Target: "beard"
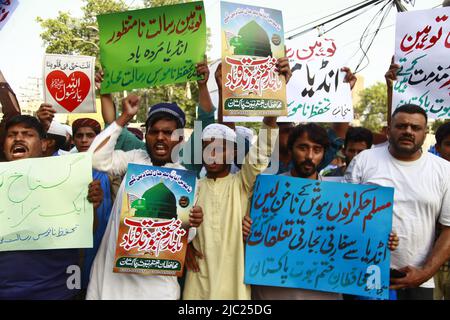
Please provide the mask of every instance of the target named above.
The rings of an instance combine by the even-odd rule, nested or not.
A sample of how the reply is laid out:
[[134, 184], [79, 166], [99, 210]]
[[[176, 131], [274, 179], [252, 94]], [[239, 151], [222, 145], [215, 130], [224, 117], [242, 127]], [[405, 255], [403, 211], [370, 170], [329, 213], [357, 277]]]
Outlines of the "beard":
[[[407, 155], [411, 155], [415, 153], [422, 148], [422, 143], [419, 143], [415, 142], [414, 137], [407, 135], [402, 135], [396, 140], [392, 137], [389, 138], [389, 142], [393, 149], [397, 152], [401, 154]], [[412, 142], [412, 146], [405, 146], [400, 144], [401, 140], [402, 142], [403, 140]]]
[[147, 144], [146, 145], [147, 153], [148, 153], [153, 164], [154, 165], [160, 166], [164, 166], [167, 163], [171, 162], [171, 157], [169, 152], [169, 158], [165, 157], [164, 158], [155, 154], [152, 147]]
[[315, 173], [317, 172], [317, 166], [310, 160], [306, 160], [300, 163], [294, 163], [294, 168], [299, 177], [306, 178], [310, 177], [311, 176]]

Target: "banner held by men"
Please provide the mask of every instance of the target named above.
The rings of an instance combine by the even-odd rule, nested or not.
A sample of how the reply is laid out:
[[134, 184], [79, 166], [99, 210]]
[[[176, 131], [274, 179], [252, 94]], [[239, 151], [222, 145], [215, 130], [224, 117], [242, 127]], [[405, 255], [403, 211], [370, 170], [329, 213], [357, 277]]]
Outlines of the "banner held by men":
[[393, 188], [316, 181], [282, 176], [272, 176], [262, 175], [257, 178], [251, 208], [252, 230], [247, 240], [246, 257], [245, 282], [249, 284], [306, 289], [342, 293], [387, 299], [389, 295], [389, 273], [390, 253], [388, 241], [392, 223]]

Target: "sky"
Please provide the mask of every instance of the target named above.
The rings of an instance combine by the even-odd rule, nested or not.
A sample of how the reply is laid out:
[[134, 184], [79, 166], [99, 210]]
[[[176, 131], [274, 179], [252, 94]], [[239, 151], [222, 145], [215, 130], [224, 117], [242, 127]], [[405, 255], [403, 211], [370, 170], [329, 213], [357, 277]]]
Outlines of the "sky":
[[[68, 11], [74, 16], [82, 16], [83, 0], [19, 0], [19, 4], [4, 27], [0, 31], [0, 70], [18, 96], [27, 95], [33, 90], [37, 90], [37, 78], [42, 78], [42, 64], [45, 48], [39, 35], [42, 31], [36, 20], [38, 16], [44, 18], [56, 18], [59, 11]], [[287, 37], [296, 33], [291, 30], [304, 24], [350, 6], [361, 2], [361, 0], [319, 0], [315, 1], [305, 0], [242, 0], [233, 2], [278, 9], [283, 12], [284, 29]], [[379, 81], [384, 81], [384, 74], [387, 70], [394, 51], [396, 9], [392, 8], [381, 29], [368, 55], [370, 64], [359, 73], [364, 77], [365, 87], [369, 86]], [[359, 60], [360, 52], [354, 55], [358, 50], [359, 40], [368, 23], [381, 7], [378, 6], [326, 34], [331, 37], [344, 49], [348, 59], [347, 65], [354, 70]], [[220, 45], [220, 0], [204, 0], [205, 5], [207, 24], [211, 31], [212, 37], [211, 42], [213, 46], [207, 56], [211, 59], [219, 59], [221, 50]], [[443, 0], [415, 0], [415, 7], [407, 6], [408, 10], [424, 10], [440, 5]], [[138, 5], [140, 0], [126, 0], [127, 4]], [[313, 29], [309, 35], [319, 33]], [[331, 23], [325, 30], [333, 26]], [[41, 92], [43, 87], [38, 87]]]

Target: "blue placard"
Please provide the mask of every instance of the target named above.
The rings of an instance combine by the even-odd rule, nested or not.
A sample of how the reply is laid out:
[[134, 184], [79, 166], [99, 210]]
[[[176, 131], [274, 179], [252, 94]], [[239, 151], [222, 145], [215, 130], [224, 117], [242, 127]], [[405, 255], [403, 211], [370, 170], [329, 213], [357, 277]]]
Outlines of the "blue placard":
[[388, 247], [388, 241], [392, 226], [393, 188], [370, 185], [360, 185], [320, 181], [282, 176], [259, 175], [256, 181], [251, 210], [252, 228], [247, 242], [246, 253], [245, 283], [249, 284], [306, 289], [350, 294], [385, 299], [389, 297], [389, 276], [390, 254]]

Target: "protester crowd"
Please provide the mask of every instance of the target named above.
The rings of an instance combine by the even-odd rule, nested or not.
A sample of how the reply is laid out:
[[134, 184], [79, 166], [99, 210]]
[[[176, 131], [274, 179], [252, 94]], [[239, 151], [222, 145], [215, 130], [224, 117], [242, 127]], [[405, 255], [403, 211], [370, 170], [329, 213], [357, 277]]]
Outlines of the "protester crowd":
[[[106, 127], [103, 131], [97, 120], [85, 118], [74, 121], [70, 130], [54, 120], [55, 108], [43, 102], [35, 117], [22, 115], [13, 91], [3, 78], [0, 86], [3, 117], [0, 129], [1, 161], [17, 161], [23, 159], [61, 156], [81, 152], [92, 152], [92, 182], [89, 186], [88, 199], [94, 206], [93, 247], [89, 249], [37, 250], [0, 252], [0, 299], [166, 299], [170, 300], [247, 299], [263, 300], [280, 299], [359, 299], [359, 297], [311, 290], [250, 285], [244, 284], [245, 244], [252, 227], [249, 207], [256, 178], [260, 174], [280, 175], [322, 181], [337, 181], [359, 184], [369, 184], [394, 188], [393, 225], [389, 241], [392, 268], [400, 274], [390, 279], [391, 298], [401, 300], [450, 299], [450, 122], [445, 123], [435, 131], [437, 156], [422, 149], [428, 129], [428, 114], [418, 105], [406, 104], [392, 111], [390, 106], [386, 106], [388, 114], [392, 114], [386, 133], [374, 133], [363, 127], [353, 127], [348, 123], [331, 123], [326, 128], [315, 123], [278, 123], [276, 117], [265, 117], [255, 140], [247, 129], [224, 122], [220, 109], [218, 120], [214, 116], [217, 106], [213, 105], [207, 86], [210, 71], [206, 62], [197, 65], [197, 72], [204, 77], [199, 82], [198, 119], [201, 123], [199, 136], [193, 133], [187, 142], [182, 135], [173, 140], [174, 133], [186, 128], [186, 113], [174, 102], [145, 106], [139, 96], [130, 94], [122, 100], [120, 116], [116, 117], [116, 107], [110, 94], [101, 95], [101, 107]], [[186, 259], [186, 271], [182, 281], [173, 276], [147, 276], [112, 273], [125, 184], [123, 179], [129, 163], [193, 170], [198, 176], [199, 193], [190, 215], [189, 242]], [[74, 265], [81, 266], [81, 288], [67, 288], [67, 268]], [[144, 132], [127, 127], [140, 108], [148, 108]], [[280, 58], [277, 65], [278, 70], [288, 83], [292, 74], [287, 58]], [[389, 95], [399, 67], [393, 62], [385, 74]], [[200, 144], [205, 152], [200, 163], [194, 162], [194, 144]], [[342, 68], [352, 90], [357, 80], [350, 69]], [[221, 65], [214, 74], [221, 98]], [[100, 70], [96, 75], [97, 90], [101, 87], [103, 78]], [[246, 150], [240, 159], [236, 151], [241, 145]]]

